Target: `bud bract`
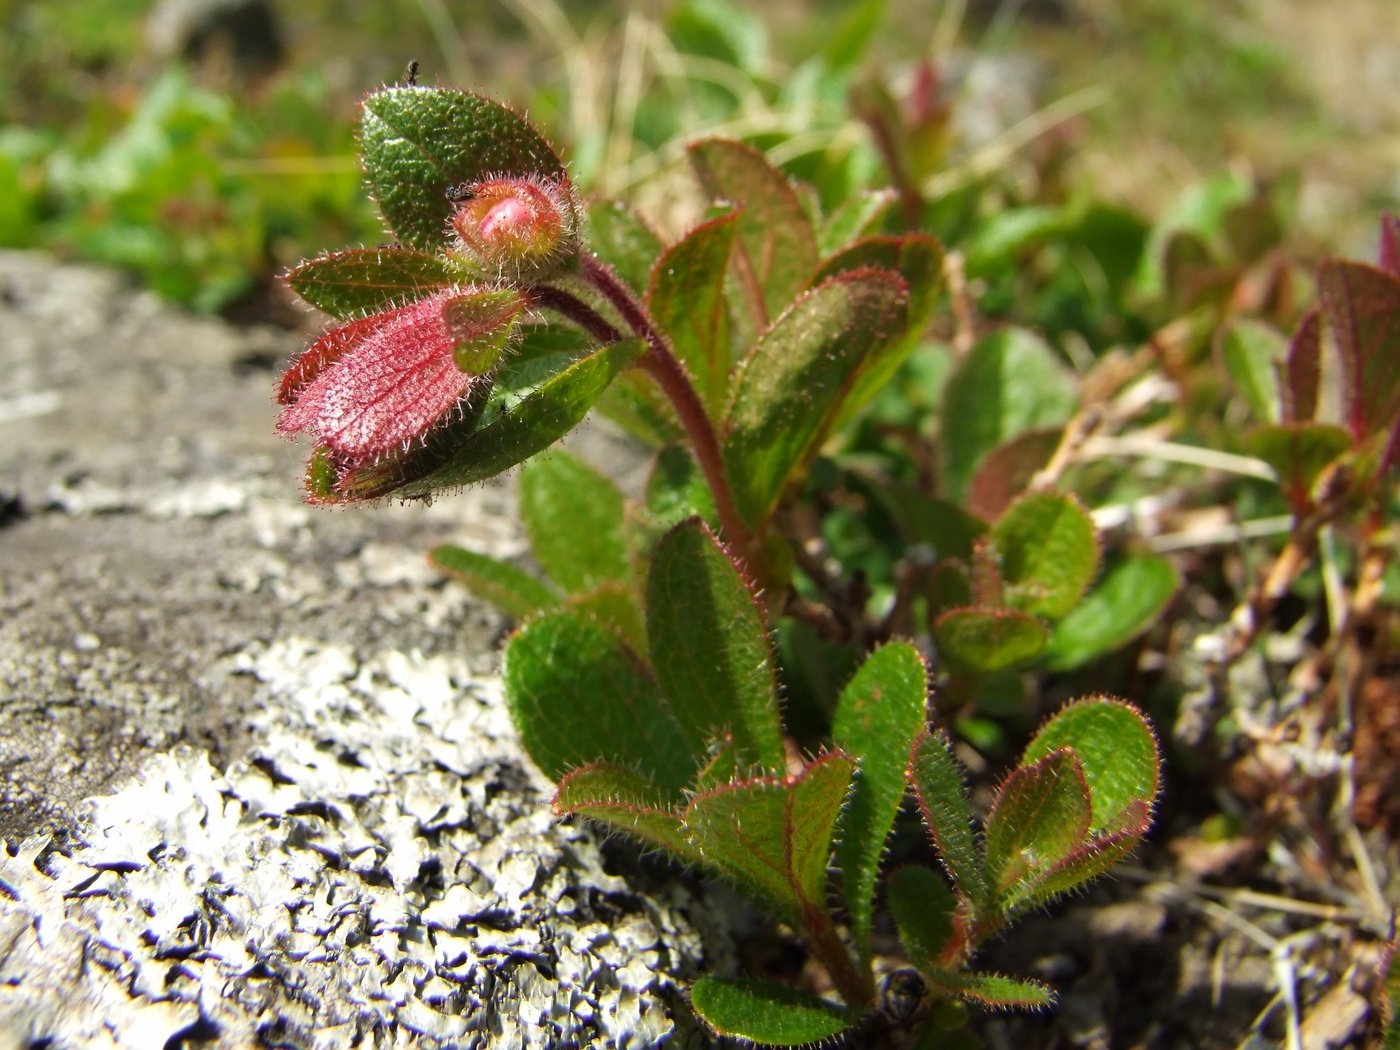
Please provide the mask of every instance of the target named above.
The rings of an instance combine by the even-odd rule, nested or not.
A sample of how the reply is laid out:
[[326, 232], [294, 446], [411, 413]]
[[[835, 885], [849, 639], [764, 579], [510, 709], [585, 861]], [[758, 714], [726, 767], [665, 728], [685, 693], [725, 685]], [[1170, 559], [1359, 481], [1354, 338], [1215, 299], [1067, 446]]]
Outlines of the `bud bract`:
[[551, 273], [578, 251], [580, 210], [573, 188], [567, 181], [529, 176], [486, 180], [463, 187], [451, 222], [463, 252], [476, 258], [486, 268], [512, 278], [539, 278]]

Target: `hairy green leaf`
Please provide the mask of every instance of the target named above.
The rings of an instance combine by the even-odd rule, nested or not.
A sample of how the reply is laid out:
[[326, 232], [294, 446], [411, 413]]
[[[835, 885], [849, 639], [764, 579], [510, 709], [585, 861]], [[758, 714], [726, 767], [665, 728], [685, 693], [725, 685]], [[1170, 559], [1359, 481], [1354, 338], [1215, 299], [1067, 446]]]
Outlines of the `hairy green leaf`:
[[633, 209], [623, 202], [604, 199], [591, 202], [586, 211], [585, 243], [605, 263], [611, 266], [637, 295], [645, 294], [652, 268], [662, 249], [661, 240], [644, 219]]
[[927, 973], [939, 968], [941, 956], [954, 934], [957, 902], [943, 877], [932, 869], [919, 865], [906, 865], [891, 872], [885, 883], [886, 902], [909, 960], [920, 972]]
[[559, 597], [546, 583], [518, 567], [491, 557], [451, 545], [435, 547], [429, 554], [430, 564], [462, 583], [476, 595], [496, 605], [513, 618], [520, 620], [557, 606]]
[[554, 179], [566, 177], [564, 166], [545, 140], [521, 117], [494, 101], [463, 91], [417, 86], [395, 86], [372, 93], [362, 105], [361, 146], [370, 189], [385, 220], [404, 245], [429, 252], [441, 251], [449, 245], [448, 225], [453, 209], [448, 190], [489, 177], [514, 177], [534, 174]]
[[661, 522], [668, 526], [672, 526], [689, 517], [698, 516], [712, 524], [717, 517], [712, 494], [694, 457], [685, 447], [671, 444], [657, 453], [647, 483], [645, 498], [647, 509]]
[[836, 745], [858, 759], [859, 768], [851, 798], [842, 819], [842, 834], [837, 851], [849, 919], [861, 957], [868, 956], [875, 886], [886, 843], [906, 789], [905, 771], [914, 737], [925, 728], [928, 685], [926, 668], [918, 651], [907, 642], [891, 642], [871, 653], [842, 692], [833, 719], [832, 736]]
[[519, 475], [520, 514], [535, 557], [553, 580], [570, 593], [587, 591], [606, 581], [631, 581], [631, 559], [623, 534], [624, 498], [616, 484], [574, 454], [558, 448], [523, 465]]
[[1143, 832], [1144, 807], [1150, 808], [1156, 797], [1160, 775], [1160, 757], [1156, 739], [1144, 716], [1132, 705], [1103, 697], [1094, 697], [1071, 703], [1049, 719], [1026, 748], [1022, 764], [1033, 763], [1064, 748], [1072, 748], [1079, 761], [1092, 798], [1092, 834], [1112, 834], [1125, 828]]
[[388, 310], [425, 296], [436, 290], [470, 279], [473, 275], [461, 265], [432, 254], [396, 247], [350, 249], [330, 253], [296, 266], [286, 276], [287, 283], [308, 303], [339, 319], [348, 320]]
[[835, 827], [848, 793], [855, 762], [839, 750], [819, 757], [797, 776], [762, 778], [729, 785], [696, 796], [684, 812], [684, 823], [691, 840], [712, 865], [722, 870], [738, 891], [796, 929], [806, 929], [811, 918], [825, 912], [827, 872]]
[[802, 1046], [820, 1043], [837, 1035], [851, 1024], [852, 1017], [838, 1005], [775, 982], [707, 975], [697, 981], [691, 990], [691, 1003], [696, 1013], [717, 1035], [733, 1037], [771, 1046]]
[[933, 622], [933, 635], [940, 654], [955, 671], [971, 674], [986, 674], [1024, 665], [1040, 654], [1048, 642], [1048, 631], [1030, 615], [1016, 610], [973, 607], [946, 611]]
[[793, 476], [802, 469], [825, 438], [869, 352], [904, 325], [904, 284], [898, 277], [881, 271], [837, 276], [804, 295], [757, 343], [738, 375], [725, 426], [724, 451], [726, 466], [740, 512], [751, 527], [761, 529]]
[[762, 616], [747, 582], [703, 522], [692, 518], [670, 531], [653, 550], [647, 584], [647, 629], [656, 675], [695, 753], [704, 753], [711, 740], [730, 732], [744, 760], [771, 772], [785, 767], [772, 656]]
[[615, 376], [646, 348], [643, 341], [634, 339], [612, 344], [586, 356], [545, 381], [508, 412], [484, 426], [462, 441], [440, 467], [403, 491], [406, 496], [427, 494], [437, 490], [461, 487], [499, 474], [551, 445], [579, 423]]
[[1400, 413], [1400, 277], [1363, 263], [1348, 260], [1326, 259], [1318, 267], [1318, 286], [1323, 323], [1334, 334], [1340, 356], [1346, 424], [1358, 443], [1379, 429], [1392, 427]]
[[[1097, 837], [1081, 846], [1053, 866], [1028, 875], [1016, 888], [1015, 895], [1003, 901], [999, 920], [1004, 923], [1023, 913], [1045, 904], [1108, 871], [1137, 847], [1150, 822], [1146, 806], [1134, 808], [1139, 819], [1137, 830], [1125, 830]], [[991, 923], [980, 932], [987, 934], [994, 932], [995, 927]]]
[[971, 817], [963, 773], [945, 737], [925, 732], [915, 739], [906, 776], [914, 790], [925, 821], [944, 865], [959, 892], [977, 906], [987, 897], [986, 882], [979, 853], [974, 841]]
[[1034, 980], [1013, 978], [993, 973], [975, 971], [959, 972], [939, 971], [926, 975], [931, 982], [962, 998], [971, 1000], [983, 1006], [994, 1008], [1040, 1009], [1053, 1005], [1056, 997], [1050, 988]]
[[1277, 369], [1287, 355], [1288, 344], [1277, 331], [1265, 323], [1250, 319], [1236, 319], [1220, 332], [1217, 344], [1222, 359], [1235, 387], [1249, 406], [1255, 418], [1264, 423], [1277, 423], [1281, 417], [1281, 404]]
[[1015, 769], [1002, 783], [985, 824], [985, 863], [986, 877], [998, 902], [1014, 903], [1019, 897], [1018, 885], [1029, 876], [1037, 876], [1052, 868], [1087, 840], [1092, 819], [1089, 789], [1079, 760], [1073, 751], [1065, 747]]
[[570, 595], [563, 603], [565, 608], [581, 613], [618, 634], [634, 652], [645, 659], [649, 659], [649, 649], [639, 595], [633, 585], [627, 582], [614, 580], [601, 583], [590, 590]]
[[995, 523], [989, 535], [1000, 557], [1000, 573], [1006, 586], [1005, 595], [1008, 605], [1033, 615], [1055, 620], [1068, 614], [1083, 595], [1098, 570], [1099, 549], [1092, 519], [1073, 496], [1034, 492], [1017, 500]]
[[1065, 423], [1076, 409], [1077, 395], [1074, 380], [1050, 348], [1037, 336], [1025, 330], [1011, 328], [993, 332], [976, 343], [948, 380], [944, 390], [942, 434], [943, 478], [946, 494], [961, 502], [981, 459], [999, 445], [1026, 430]]
[[725, 276], [740, 214], [733, 212], [701, 224], [665, 250], [652, 269], [648, 302], [652, 317], [670, 337], [675, 352], [686, 367], [712, 419], [720, 419], [727, 399], [730, 367], [730, 318], [724, 292]]
[[677, 800], [694, 775], [700, 755], [692, 750], [647, 668], [616, 633], [576, 612], [547, 613], [526, 623], [509, 641], [504, 654], [503, 680], [511, 715], [529, 755], [547, 776], [557, 781], [572, 769], [606, 760], [636, 769], [646, 775], [669, 801]]
[[599, 762], [573, 770], [559, 782], [553, 805], [556, 815], [580, 814], [666, 851], [682, 862], [703, 866], [703, 858], [690, 843], [683, 830], [680, 816], [671, 809], [670, 802], [647, 778], [630, 768], [606, 762]]
[[757, 329], [761, 331], [789, 305], [818, 263], [815, 237], [808, 215], [788, 178], [750, 145], [722, 139], [709, 139], [690, 145], [690, 158], [705, 191], [714, 198], [730, 202], [742, 209], [739, 218], [739, 241], [733, 262]]
[[1044, 664], [1055, 672], [1071, 670], [1122, 647], [1153, 624], [1180, 587], [1180, 579], [1172, 564], [1158, 555], [1142, 554], [1131, 556], [1111, 567], [1099, 584], [1064, 618], [1055, 625], [1050, 641], [1043, 654]]

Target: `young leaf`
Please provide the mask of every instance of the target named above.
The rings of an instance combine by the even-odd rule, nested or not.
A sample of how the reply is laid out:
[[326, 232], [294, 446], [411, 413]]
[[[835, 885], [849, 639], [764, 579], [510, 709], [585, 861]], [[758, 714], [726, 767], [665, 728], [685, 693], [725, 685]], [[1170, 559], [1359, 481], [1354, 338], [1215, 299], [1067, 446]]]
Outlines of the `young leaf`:
[[557, 781], [573, 769], [603, 760], [640, 769], [662, 792], [664, 798], [675, 802], [693, 777], [700, 756], [692, 750], [648, 670], [615, 633], [575, 612], [548, 613], [526, 623], [511, 639], [506, 648], [502, 675], [511, 715], [529, 755], [547, 776]]
[[1049, 902], [1108, 871], [1136, 848], [1150, 824], [1150, 814], [1147, 806], [1135, 806], [1126, 817], [1131, 826], [1125, 826], [1123, 830], [1094, 838], [1071, 853], [1055, 865], [1030, 874], [1016, 887], [1014, 895], [1008, 895], [1000, 904], [998, 916], [979, 929], [979, 937], [989, 936], [1001, 925], [1018, 915]]
[[1074, 380], [1041, 338], [1021, 329], [1001, 329], [985, 337], [975, 344], [945, 385], [942, 429], [943, 479], [946, 494], [956, 501], [963, 500], [981, 457], [1005, 441], [1030, 428], [1062, 424], [1073, 414], [1077, 400]]
[[1022, 665], [1034, 659], [1045, 648], [1049, 637], [1045, 628], [1031, 616], [1017, 610], [974, 607], [947, 611], [934, 620], [933, 635], [941, 656], [958, 672], [973, 674], [986, 674]]
[[1038, 471], [1048, 464], [1060, 443], [1063, 432], [1059, 426], [1025, 431], [998, 446], [981, 459], [970, 482], [967, 498], [967, 509], [984, 520], [995, 522], [1027, 487]]
[[565, 168], [544, 139], [522, 118], [494, 101], [462, 91], [414, 86], [395, 86], [371, 94], [363, 104], [361, 139], [363, 158], [372, 194], [389, 226], [407, 247], [438, 253], [449, 245], [448, 222], [454, 208], [447, 191], [490, 177], [503, 178], [537, 175], [553, 179], [565, 178]]
[[819, 757], [797, 776], [762, 778], [722, 787], [695, 797], [684, 812], [684, 824], [691, 841], [713, 866], [720, 868], [740, 892], [795, 929], [805, 929], [812, 917], [825, 913], [827, 873], [834, 829], [847, 796], [855, 762], [839, 750]]
[[451, 545], [435, 547], [429, 554], [430, 564], [463, 584], [476, 595], [494, 604], [516, 620], [523, 620], [539, 612], [556, 608], [559, 597], [545, 582], [515, 566], [488, 556]]
[[1340, 356], [1346, 423], [1358, 443], [1380, 428], [1389, 428], [1400, 415], [1400, 278], [1380, 269], [1355, 261], [1328, 259], [1318, 267], [1318, 286], [1323, 320], [1336, 339]]
[[731, 735], [726, 735], [721, 743], [713, 747], [709, 759], [696, 776], [695, 789], [696, 794], [710, 791], [730, 785], [740, 778], [744, 772], [741, 766], [741, 757]]
[[465, 267], [435, 255], [403, 248], [350, 249], [327, 254], [299, 265], [286, 274], [286, 282], [308, 303], [339, 319], [348, 320], [385, 311], [472, 277]]
[[729, 201], [741, 208], [738, 231], [740, 242], [733, 260], [757, 330], [761, 331], [789, 305], [817, 264], [817, 250], [811, 222], [796, 193], [784, 174], [772, 166], [762, 154], [748, 145], [723, 139], [711, 139], [691, 144], [688, 153], [702, 185], [711, 198]]
[[653, 550], [647, 584], [647, 630], [653, 662], [663, 690], [695, 753], [704, 753], [711, 740], [730, 732], [744, 761], [772, 772], [785, 768], [772, 656], [763, 620], [749, 586], [729, 556], [701, 521], [691, 518], [668, 533]]
[[661, 240], [642, 217], [625, 203], [607, 199], [592, 201], [587, 207], [585, 241], [603, 262], [611, 266], [624, 281], [639, 295], [645, 293], [652, 268], [662, 249]]
[[835, 277], [802, 297], [762, 337], [745, 362], [737, 378], [725, 426], [724, 457], [741, 515], [756, 530], [766, 522], [792, 476], [802, 468], [828, 433], [844, 397], [871, 349], [899, 330], [904, 322], [904, 284], [898, 277], [878, 270]]
[[1088, 838], [1091, 820], [1089, 789], [1079, 760], [1070, 748], [1060, 749], [1014, 770], [1001, 785], [986, 822], [984, 866], [991, 889], [998, 901], [1016, 902], [1018, 884], [1028, 876], [1038, 876], [1067, 857]]
[[913, 739], [925, 727], [928, 685], [926, 670], [919, 652], [906, 642], [891, 642], [872, 653], [843, 690], [833, 720], [832, 734], [835, 744], [858, 759], [859, 767], [850, 802], [842, 818], [842, 834], [837, 853], [849, 918], [861, 957], [868, 956], [875, 886], [886, 843], [906, 789], [905, 772]]
[[990, 537], [1000, 557], [1000, 572], [1006, 586], [1006, 603], [1014, 608], [1055, 621], [1070, 612], [1087, 589], [1098, 569], [1099, 550], [1092, 519], [1073, 496], [1034, 492], [1016, 501], [993, 526]]
[[572, 453], [556, 449], [549, 454], [532, 459], [522, 467], [519, 477], [520, 514], [535, 557], [551, 579], [571, 594], [587, 591], [607, 581], [631, 582], [631, 559], [623, 533], [624, 497], [612, 481]]
[[1092, 798], [1091, 834], [1112, 834], [1124, 829], [1146, 830], [1142, 825], [1157, 795], [1160, 773], [1160, 758], [1155, 736], [1142, 714], [1130, 704], [1100, 696], [1071, 703], [1049, 719], [1027, 746], [1021, 764], [1034, 763], [1065, 748], [1072, 748], [1079, 761]]
[[835, 1004], [775, 982], [705, 975], [691, 989], [691, 1004], [698, 1016], [717, 1034], [772, 1046], [807, 1046], [833, 1038], [850, 1025], [852, 1018], [847, 1012]]
[[666, 851], [684, 863], [703, 865], [703, 858], [690, 843], [683, 830], [680, 816], [670, 808], [670, 801], [651, 782], [631, 768], [603, 761], [572, 770], [559, 783], [552, 805], [557, 816], [580, 814]]
[[978, 971], [960, 972], [938, 971], [925, 975], [931, 982], [962, 998], [971, 1000], [985, 1007], [1005, 1009], [1011, 1008], [1035, 1010], [1053, 1005], [1056, 997], [1053, 991], [1046, 986], [1034, 980], [1013, 978], [998, 974]]
[[653, 318], [671, 337], [673, 348], [693, 378], [698, 391], [712, 418], [720, 419], [727, 398], [730, 367], [730, 318], [724, 292], [725, 275], [740, 213], [732, 212], [697, 226], [663, 252], [651, 273], [648, 303]]
[[614, 377], [645, 349], [644, 342], [635, 338], [601, 348], [548, 379], [511, 410], [475, 432], [458, 444], [442, 466], [402, 491], [404, 496], [424, 495], [441, 489], [461, 487], [499, 474], [554, 443], [580, 422]]
[[954, 934], [957, 902], [943, 878], [932, 869], [919, 865], [906, 865], [891, 872], [885, 883], [886, 902], [909, 960], [920, 972], [925, 974], [940, 968], [941, 957]]
[[1180, 578], [1171, 563], [1157, 554], [1131, 555], [1111, 568], [1097, 587], [1064, 618], [1056, 624], [1043, 656], [1045, 666], [1054, 671], [1073, 670], [1125, 645], [1154, 622], [1180, 587]]
[[977, 906], [987, 897], [986, 883], [979, 854], [975, 844], [963, 772], [944, 736], [923, 732], [915, 739], [906, 775], [912, 787], [943, 864], [960, 894]]
[[1352, 439], [1345, 430], [1331, 424], [1308, 422], [1292, 424], [1279, 424], [1254, 428], [1245, 437], [1245, 449], [1270, 465], [1278, 476], [1280, 486], [1295, 513], [1304, 514], [1312, 505], [1313, 487], [1323, 469], [1352, 447]]
[[1281, 417], [1282, 408], [1276, 367], [1287, 357], [1287, 343], [1271, 326], [1251, 319], [1237, 319], [1220, 331], [1217, 343], [1221, 357], [1235, 387], [1248, 404], [1255, 418], [1263, 423], [1277, 423]]

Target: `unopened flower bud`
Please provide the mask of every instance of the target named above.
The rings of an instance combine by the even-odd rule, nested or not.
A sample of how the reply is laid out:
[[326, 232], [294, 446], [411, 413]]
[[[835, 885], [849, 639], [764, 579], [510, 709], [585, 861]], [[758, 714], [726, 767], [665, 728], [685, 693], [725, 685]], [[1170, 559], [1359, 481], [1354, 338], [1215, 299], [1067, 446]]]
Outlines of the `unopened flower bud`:
[[458, 194], [458, 205], [451, 222], [464, 252], [477, 258], [487, 268], [512, 278], [537, 278], [548, 274], [577, 252], [580, 208], [571, 185], [566, 181], [529, 176], [486, 180], [464, 187]]

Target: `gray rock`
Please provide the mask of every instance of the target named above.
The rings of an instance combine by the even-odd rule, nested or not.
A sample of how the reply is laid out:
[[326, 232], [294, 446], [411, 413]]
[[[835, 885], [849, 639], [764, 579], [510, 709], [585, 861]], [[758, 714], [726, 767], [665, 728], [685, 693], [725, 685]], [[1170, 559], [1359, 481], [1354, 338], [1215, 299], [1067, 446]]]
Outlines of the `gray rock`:
[[[112, 273], [0, 253], [0, 495], [10, 509], [0, 525], [0, 839], [0, 1048], [177, 1046], [426, 1047], [683, 1046], [702, 1043], [675, 989], [705, 955], [723, 965], [729, 946], [701, 892], [668, 877], [644, 894], [625, 856], [612, 874], [589, 828], [555, 823], [546, 808], [550, 787], [522, 756], [492, 674], [502, 618], [426, 568], [423, 551], [444, 541], [511, 558], [525, 553], [509, 485], [485, 486], [432, 505], [323, 512], [299, 503], [300, 450], [273, 437], [272, 379], [302, 337], [176, 314]], [[584, 453], [636, 482], [638, 456], [600, 428], [584, 436]]]

